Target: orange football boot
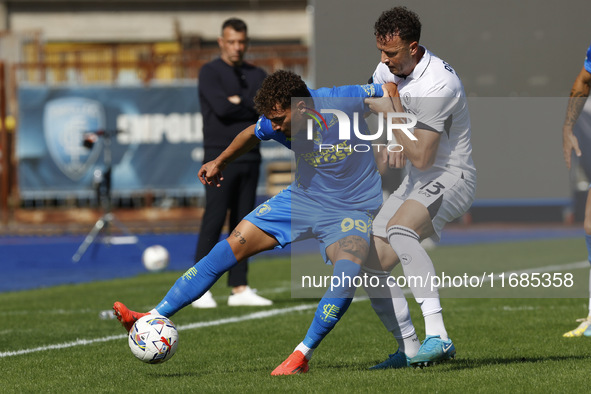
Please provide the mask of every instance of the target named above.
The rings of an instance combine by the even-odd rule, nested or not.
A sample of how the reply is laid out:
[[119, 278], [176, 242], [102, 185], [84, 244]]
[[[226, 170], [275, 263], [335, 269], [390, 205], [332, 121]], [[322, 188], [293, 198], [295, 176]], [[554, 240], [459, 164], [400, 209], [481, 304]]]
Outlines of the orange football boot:
[[292, 375], [304, 373], [308, 372], [309, 368], [307, 360], [302, 352], [298, 350], [296, 350], [282, 363], [271, 373], [272, 376], [287, 375]]
[[113, 310], [115, 311], [115, 315], [117, 318], [128, 332], [130, 331], [136, 321], [142, 317], [147, 315], [150, 313], [141, 313], [133, 311], [127, 308], [123, 303], [119, 302], [115, 302], [113, 306]]

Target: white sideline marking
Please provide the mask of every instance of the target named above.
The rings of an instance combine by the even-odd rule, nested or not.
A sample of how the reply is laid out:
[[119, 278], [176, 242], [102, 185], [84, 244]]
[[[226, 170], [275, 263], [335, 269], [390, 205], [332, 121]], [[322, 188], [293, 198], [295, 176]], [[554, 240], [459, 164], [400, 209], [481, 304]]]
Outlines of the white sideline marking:
[[[509, 271], [498, 273], [491, 272], [484, 277], [482, 283], [486, 283], [491, 282], [491, 274], [495, 278], [505, 275], [527, 273], [557, 272], [563, 271], [571, 269], [579, 269], [586, 268], [590, 266], [590, 262], [587, 260], [584, 261], [571, 263], [560, 265], [551, 265], [543, 267], [531, 268], [521, 270]], [[412, 293], [410, 287], [401, 288], [404, 295], [411, 295]], [[440, 289], [451, 288], [448, 286], [441, 286]], [[479, 275], [478, 273], [473, 275]]]
[[[520, 270], [511, 271], [507, 271], [499, 273], [493, 273], [487, 274], [484, 278], [483, 283], [491, 282], [491, 274], [495, 278], [499, 277], [502, 275], [506, 275], [528, 273], [556, 272], [564, 271], [571, 269], [578, 269], [585, 268], [590, 266], [590, 262], [587, 260], [578, 262], [560, 265], [551, 265], [543, 267], [531, 268]], [[442, 286], [443, 289], [449, 286]]]
[[504, 274], [519, 273], [526, 273], [547, 272], [564, 271], [570, 269], [577, 269], [590, 267], [590, 262], [587, 260], [578, 262], [561, 265], [552, 265], [543, 267], [527, 269], [515, 271], [508, 271]]
[[[306, 304], [287, 308], [256, 312], [238, 317], [233, 317], [210, 321], [186, 324], [178, 327], [179, 331], [242, 322], [250, 320], [255, 320], [293, 312], [315, 309], [317, 305]], [[126, 334], [116, 335], [93, 339], [80, 339], [70, 342], [14, 351], [0, 352], [0, 358], [15, 356], [39, 352], [43, 351], [69, 348], [77, 346], [83, 346], [126, 338]], [[572, 263], [561, 265], [553, 265], [516, 271], [508, 271], [504, 274], [528, 272], [544, 272], [563, 271], [569, 269], [575, 269], [589, 267], [589, 261], [583, 261], [581, 262]], [[356, 298], [352, 301], [359, 301], [366, 300], [369, 298], [367, 296]], [[404, 293], [410, 293], [410, 289], [405, 289]]]
[[50, 350], [63, 349], [78, 346], [83, 346], [91, 344], [125, 338], [128, 335], [119, 335], [111, 336], [100, 338], [87, 340], [83, 339], [79, 339], [75, 341], [59, 344], [43, 346], [35, 348], [4, 352], [0, 353], [0, 358], [27, 354]]
[[[215, 326], [233, 323], [237, 323], [252, 320], [260, 319], [293, 312], [315, 309], [318, 305], [301, 305], [293, 307], [280, 309], [274, 309], [266, 311], [261, 311], [241, 316], [210, 321], [193, 323], [182, 325], [177, 327], [179, 331], [207, 327]], [[77, 346], [83, 346], [127, 338], [127, 334], [116, 335], [93, 339], [79, 339], [75, 341], [58, 344], [37, 347], [35, 348], [4, 352], [0, 352], [0, 358], [15, 356], [39, 352], [43, 351], [69, 348]]]

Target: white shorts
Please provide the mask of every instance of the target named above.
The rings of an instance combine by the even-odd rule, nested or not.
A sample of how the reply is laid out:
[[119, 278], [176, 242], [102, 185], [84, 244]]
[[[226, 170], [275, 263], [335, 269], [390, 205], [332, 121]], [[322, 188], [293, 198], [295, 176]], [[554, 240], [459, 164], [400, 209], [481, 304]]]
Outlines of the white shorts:
[[446, 223], [450, 222], [467, 212], [472, 204], [475, 194], [475, 184], [460, 176], [444, 171], [437, 173], [430, 173], [412, 180], [412, 182], [407, 174], [399, 187], [383, 204], [373, 223], [373, 234], [385, 238], [387, 237], [387, 223], [393, 217], [404, 201], [410, 199], [418, 201], [428, 209], [435, 232], [431, 237], [434, 241], [440, 241], [441, 232]]

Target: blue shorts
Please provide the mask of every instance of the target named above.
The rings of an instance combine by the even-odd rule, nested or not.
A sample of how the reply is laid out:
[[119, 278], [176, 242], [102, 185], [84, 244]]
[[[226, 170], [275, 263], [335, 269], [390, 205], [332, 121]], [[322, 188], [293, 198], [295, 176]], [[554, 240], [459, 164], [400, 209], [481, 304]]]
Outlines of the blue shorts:
[[329, 201], [322, 205], [313, 200], [297, 189], [293, 190], [290, 186], [272, 198], [264, 202], [247, 215], [244, 219], [250, 222], [276, 239], [279, 244], [276, 248], [283, 248], [290, 243], [315, 237], [320, 243], [320, 251], [325, 261], [329, 263], [325, 249], [330, 245], [350, 235], [356, 235], [364, 239], [369, 245], [373, 219], [379, 207], [368, 210], [349, 210], [337, 208], [331, 205]]

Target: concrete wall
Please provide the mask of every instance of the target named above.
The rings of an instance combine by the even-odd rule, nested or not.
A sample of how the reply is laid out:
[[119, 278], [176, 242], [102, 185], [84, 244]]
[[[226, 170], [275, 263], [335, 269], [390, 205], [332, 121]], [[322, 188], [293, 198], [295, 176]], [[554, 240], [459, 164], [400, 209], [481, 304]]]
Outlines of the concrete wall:
[[442, 1], [424, 0], [417, 2], [394, 2], [386, 0], [373, 0], [369, 3], [355, 0], [313, 0], [315, 37], [316, 81], [320, 85], [349, 83], [370, 76], [379, 59], [372, 27], [382, 11], [397, 5], [405, 5], [419, 14], [423, 25], [421, 43], [450, 63], [461, 76], [468, 95], [496, 97], [515, 96], [568, 96], [573, 80], [581, 68], [586, 49], [591, 42], [591, 25], [589, 21], [591, 2], [583, 0], [527, 0], [516, 2], [509, 0], [485, 1], [455, 0]]
[[[591, 2], [580, 0], [528, 0], [517, 2], [507, 0], [487, 1], [454, 0], [444, 1], [430, 0], [396, 3], [385, 0], [362, 2], [355, 0], [314, 0], [314, 38], [312, 52], [315, 72], [314, 81], [316, 86], [363, 83], [370, 77], [380, 59], [372, 27], [382, 11], [397, 5], [405, 5], [419, 14], [423, 25], [421, 43], [451, 64], [461, 77], [469, 97], [568, 97], [573, 81], [583, 65], [586, 49], [591, 43]], [[561, 126], [565, 112], [567, 99], [539, 102], [522, 99], [510, 104], [517, 105], [508, 117], [494, 110], [512, 108], [505, 102], [474, 101], [472, 138], [475, 162], [479, 171], [477, 197], [481, 201], [489, 199], [565, 199], [570, 197], [569, 176], [562, 159], [561, 142]]]

